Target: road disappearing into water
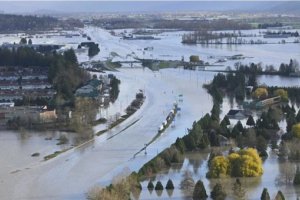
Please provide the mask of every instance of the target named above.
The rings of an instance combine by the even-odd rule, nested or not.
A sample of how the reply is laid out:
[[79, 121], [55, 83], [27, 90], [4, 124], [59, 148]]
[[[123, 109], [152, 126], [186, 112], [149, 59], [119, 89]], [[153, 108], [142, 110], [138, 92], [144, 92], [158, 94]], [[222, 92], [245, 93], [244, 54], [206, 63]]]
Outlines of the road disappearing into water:
[[[6, 176], [1, 178], [0, 189], [0, 199], [6, 200], [33, 199], [46, 200], [51, 199], [84, 199], [87, 192], [96, 184], [104, 185], [110, 183], [113, 177], [126, 169], [133, 170], [137, 170], [146, 162], [152, 158], [159, 152], [174, 142], [177, 138], [186, 134], [186, 129], [191, 127], [193, 122], [212, 109], [212, 101], [210, 97], [202, 87], [203, 83], [210, 81], [214, 73], [192, 72], [181, 69], [167, 69], [157, 72], [153, 72], [147, 69], [122, 69], [115, 74], [121, 79], [121, 84], [124, 84], [122, 92], [122, 86], [120, 94], [123, 98], [126, 93], [135, 93], [137, 88], [145, 90], [146, 99], [142, 107], [128, 119], [121, 124], [110, 131], [79, 147], [74, 148], [52, 159], [20, 169], [14, 173], [9, 172]], [[165, 119], [173, 105], [179, 94], [183, 95], [183, 102], [178, 104], [181, 109], [180, 115], [176, 117], [175, 128], [169, 127], [158, 139], [147, 148], [147, 156], [142, 153], [132, 159], [133, 155], [139, 150], [156, 135], [158, 128]], [[120, 132], [124, 127], [129, 127], [125, 130]], [[116, 133], [120, 133], [114, 137], [110, 137]]]

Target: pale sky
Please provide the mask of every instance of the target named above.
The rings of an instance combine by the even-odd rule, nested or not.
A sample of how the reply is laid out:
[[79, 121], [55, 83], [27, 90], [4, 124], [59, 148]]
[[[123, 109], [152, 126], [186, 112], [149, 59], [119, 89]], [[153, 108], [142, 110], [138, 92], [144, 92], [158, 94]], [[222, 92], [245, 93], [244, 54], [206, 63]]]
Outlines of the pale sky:
[[215, 10], [219, 11], [228, 10], [251, 10], [270, 9], [278, 7], [285, 7], [281, 4], [291, 4], [287, 6], [291, 8], [291, 9], [300, 8], [300, 0], [291, 2], [283, 1], [223, 1], [213, 2], [208, 0], [204, 1], [154, 1], [127, 1], [123, 0], [115, 1], [70, 1], [72, 0], [62, 1], [57, 0], [51, 1], [6, 1], [0, 0], [0, 12], [11, 13], [30, 13], [38, 11], [70, 12], [124, 12], [147, 11], [191, 11], [204, 10], [211, 11]]

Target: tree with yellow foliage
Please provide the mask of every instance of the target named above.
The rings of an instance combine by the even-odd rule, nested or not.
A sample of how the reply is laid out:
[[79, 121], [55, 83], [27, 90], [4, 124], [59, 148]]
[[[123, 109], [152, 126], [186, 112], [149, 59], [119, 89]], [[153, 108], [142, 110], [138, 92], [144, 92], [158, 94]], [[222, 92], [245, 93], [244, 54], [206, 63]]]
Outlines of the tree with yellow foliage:
[[298, 123], [292, 126], [292, 132], [295, 137], [300, 138], [300, 123]]
[[224, 156], [215, 156], [212, 161], [210, 166], [209, 173], [206, 175], [210, 178], [216, 178], [223, 177], [227, 176], [229, 168], [229, 159]]
[[282, 100], [283, 101], [287, 102], [288, 100], [288, 92], [286, 90], [282, 89], [278, 89], [274, 91], [274, 95], [276, 96], [280, 96]]
[[212, 161], [207, 176], [210, 178], [217, 178], [226, 176], [237, 177], [257, 177], [263, 175], [262, 161], [256, 149], [252, 148], [247, 148], [249, 149], [244, 149], [237, 152], [231, 153], [228, 157], [222, 156], [216, 156]]
[[199, 56], [195, 55], [191, 55], [190, 58], [190, 62], [199, 62], [200, 60]]
[[252, 96], [253, 94], [253, 97], [259, 99], [268, 97], [268, 92], [266, 88], [260, 87], [262, 88], [258, 88], [253, 92]]

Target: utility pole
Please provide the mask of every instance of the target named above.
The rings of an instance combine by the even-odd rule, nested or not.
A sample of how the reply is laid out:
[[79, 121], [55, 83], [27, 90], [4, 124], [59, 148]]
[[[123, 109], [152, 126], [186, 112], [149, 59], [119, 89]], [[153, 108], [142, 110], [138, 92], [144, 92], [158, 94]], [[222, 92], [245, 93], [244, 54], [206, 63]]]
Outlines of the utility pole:
[[145, 145], [144, 150], [145, 148], [145, 155], [147, 155], [147, 150], [146, 152], [147, 144], [143, 144]]

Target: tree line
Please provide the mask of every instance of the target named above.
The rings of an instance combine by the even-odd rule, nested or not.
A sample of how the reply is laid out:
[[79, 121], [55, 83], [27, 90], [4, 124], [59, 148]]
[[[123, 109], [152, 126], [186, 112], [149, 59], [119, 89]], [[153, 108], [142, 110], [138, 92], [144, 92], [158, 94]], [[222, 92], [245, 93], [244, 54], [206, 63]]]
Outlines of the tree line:
[[20, 15], [4, 14], [0, 14], [0, 26], [1, 28], [0, 32], [14, 32], [19, 31], [26, 32], [51, 30], [55, 28], [61, 27], [62, 28], [66, 28], [83, 27], [83, 25], [79, 20], [71, 19], [63, 20], [59, 20], [56, 18], [48, 16], [41, 16], [41, 17], [29, 15]]
[[[235, 66], [235, 70], [242, 73], [247, 74], [264, 75], [262, 74], [271, 75], [291, 76], [292, 76], [296, 73], [298, 73], [300, 68], [299, 69], [299, 64], [297, 60], [295, 59], [290, 59], [290, 61], [288, 64], [284, 63], [281, 63], [277, 70], [273, 65], [266, 65], [264, 70], [261, 63], [251, 63], [248, 65], [249, 64], [236, 63]], [[232, 71], [230, 68], [229, 71]]]
[[144, 28], [165, 29], [177, 29], [189, 31], [202, 30], [244, 30], [253, 28], [249, 23], [245, 23], [233, 20], [227, 19], [202, 20], [186, 20], [168, 19], [153, 17], [149, 16], [147, 19], [142, 17], [130, 18], [127, 17], [109, 19], [111, 18], [95, 19], [91, 22], [94, 25], [102, 27], [108, 29], [113, 29], [136, 28]]

